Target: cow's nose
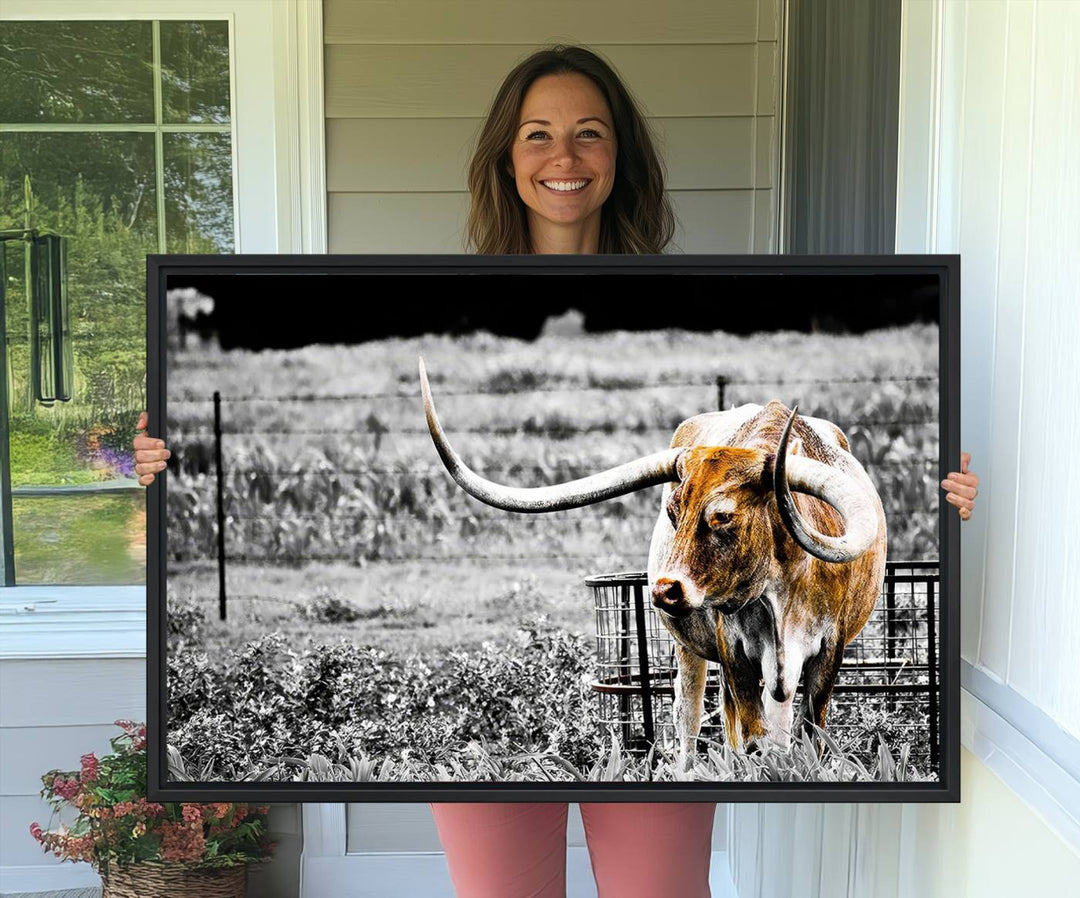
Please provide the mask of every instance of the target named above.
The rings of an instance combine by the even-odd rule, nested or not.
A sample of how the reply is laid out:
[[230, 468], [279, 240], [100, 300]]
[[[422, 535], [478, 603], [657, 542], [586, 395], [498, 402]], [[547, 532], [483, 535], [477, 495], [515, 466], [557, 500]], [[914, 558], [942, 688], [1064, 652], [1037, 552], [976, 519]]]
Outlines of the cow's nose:
[[691, 610], [686, 598], [680, 581], [667, 578], [659, 578], [652, 589], [652, 601], [656, 608], [676, 617], [685, 616]]

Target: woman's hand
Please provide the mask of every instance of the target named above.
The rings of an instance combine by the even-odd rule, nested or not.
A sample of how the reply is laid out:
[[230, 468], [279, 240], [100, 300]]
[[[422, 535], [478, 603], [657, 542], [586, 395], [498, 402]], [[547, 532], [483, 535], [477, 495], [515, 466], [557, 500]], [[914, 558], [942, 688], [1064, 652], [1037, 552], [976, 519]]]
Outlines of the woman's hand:
[[136, 426], [137, 434], [133, 441], [133, 445], [135, 452], [135, 472], [141, 485], [148, 486], [154, 481], [155, 475], [166, 467], [166, 461], [171, 455], [170, 451], [166, 449], [164, 441], [147, 436], [144, 432], [148, 425], [148, 413], [144, 410], [140, 415]]
[[979, 477], [975, 474], [969, 472], [970, 453], [961, 453], [961, 472], [949, 472], [947, 478], [941, 482], [941, 488], [947, 491], [946, 500], [957, 507], [962, 521], [970, 519], [978, 491]]

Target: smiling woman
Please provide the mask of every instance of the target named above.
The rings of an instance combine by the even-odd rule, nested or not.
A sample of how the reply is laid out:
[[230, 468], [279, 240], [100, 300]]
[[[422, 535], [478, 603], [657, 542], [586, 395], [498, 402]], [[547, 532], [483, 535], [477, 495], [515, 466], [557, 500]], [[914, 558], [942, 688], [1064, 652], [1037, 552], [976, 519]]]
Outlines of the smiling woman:
[[644, 114], [615, 71], [597, 55], [581, 47], [555, 47], [532, 54], [509, 73], [497, 93], [481, 130], [467, 178], [471, 199], [468, 226], [469, 247], [482, 254], [575, 253], [654, 254], [664, 252], [674, 234], [674, 216], [664, 189], [664, 173]]
[[583, 74], [560, 74], [541, 77], [529, 88], [521, 108], [522, 121], [511, 148], [511, 170], [519, 195], [525, 204], [533, 252], [583, 253], [586, 246], [598, 246], [603, 205], [611, 194], [615, 173], [617, 147], [610, 109], [598, 87]]

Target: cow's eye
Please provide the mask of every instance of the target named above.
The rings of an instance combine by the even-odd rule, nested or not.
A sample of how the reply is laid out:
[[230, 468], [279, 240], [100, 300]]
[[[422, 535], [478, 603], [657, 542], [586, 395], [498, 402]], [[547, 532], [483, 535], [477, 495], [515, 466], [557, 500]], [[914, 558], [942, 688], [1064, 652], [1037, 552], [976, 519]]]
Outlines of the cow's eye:
[[724, 529], [730, 526], [734, 519], [734, 515], [729, 512], [712, 512], [707, 517], [706, 522], [709, 528], [715, 531]]

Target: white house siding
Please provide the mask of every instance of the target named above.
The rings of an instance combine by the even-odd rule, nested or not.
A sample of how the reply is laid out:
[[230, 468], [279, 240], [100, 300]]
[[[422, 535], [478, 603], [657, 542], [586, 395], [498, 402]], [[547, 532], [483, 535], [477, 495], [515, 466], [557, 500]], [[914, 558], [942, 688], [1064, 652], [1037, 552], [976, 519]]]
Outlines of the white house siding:
[[146, 679], [144, 657], [76, 657], [37, 659], [3, 657], [0, 661], [0, 688], [4, 697], [0, 707], [0, 868], [3, 872], [0, 892], [29, 891], [36, 881], [44, 888], [97, 884], [98, 880], [88, 865], [64, 865], [48, 874], [53, 864], [29, 834], [30, 822], [48, 823], [51, 809], [39, 796], [41, 774], [51, 769], [78, 770], [80, 755], [93, 751], [99, 754], [110, 752], [109, 739], [120, 733], [112, 724], [117, 719], [145, 720]]
[[1080, 569], [1080, 477], [1067, 457], [1080, 436], [1080, 359], [1075, 346], [1080, 327], [1080, 84], [1080, 4], [1067, 0], [904, 0], [897, 236], [897, 251], [959, 253], [962, 258], [962, 441], [983, 484], [975, 515], [962, 529], [962, 653], [973, 692], [962, 693], [961, 804], [767, 807], [731, 806], [728, 851], [740, 898], [966, 896], [984, 898], [1022, 894], [1075, 894], [1080, 873], [1080, 697], [1074, 670], [1080, 646], [1076, 577]]
[[772, 252], [776, 250], [779, 65], [779, 0], [740, 0], [722, 3], [682, 0], [665, 4], [635, 0], [592, 2], [446, 2], [442, 0], [327, 0], [324, 5], [328, 223], [329, 250], [338, 253], [454, 253], [464, 251], [464, 223], [467, 210], [466, 169], [475, 137], [497, 85], [514, 64], [538, 46], [559, 42], [588, 44], [611, 60], [644, 106], [655, 129], [668, 170], [668, 184], [679, 221], [677, 249], [686, 252]]

